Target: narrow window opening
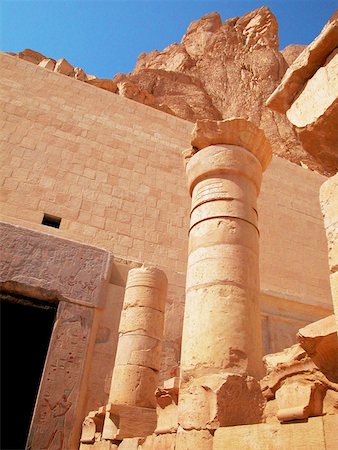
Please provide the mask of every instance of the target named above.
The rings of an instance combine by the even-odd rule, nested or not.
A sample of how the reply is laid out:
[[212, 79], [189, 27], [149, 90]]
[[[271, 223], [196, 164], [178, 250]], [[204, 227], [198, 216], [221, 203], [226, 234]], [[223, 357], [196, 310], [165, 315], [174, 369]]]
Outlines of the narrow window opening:
[[42, 224], [48, 226], [56, 228], [59, 228], [61, 223], [61, 218], [59, 217], [53, 216], [48, 214], [44, 214], [43, 221], [42, 219]]

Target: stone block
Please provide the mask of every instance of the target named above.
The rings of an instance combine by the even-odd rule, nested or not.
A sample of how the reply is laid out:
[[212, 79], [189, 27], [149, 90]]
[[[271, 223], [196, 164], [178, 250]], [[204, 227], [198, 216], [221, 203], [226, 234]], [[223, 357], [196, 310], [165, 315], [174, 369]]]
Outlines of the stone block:
[[145, 437], [152, 434], [156, 426], [156, 412], [154, 409], [121, 405], [115, 405], [108, 405], [106, 409], [110, 409], [110, 417], [117, 428], [117, 433], [113, 439], [121, 440], [125, 438], [141, 437]]
[[285, 424], [260, 424], [230, 427], [223, 427], [216, 430], [214, 437], [213, 450], [235, 449], [256, 450], [261, 450], [265, 449], [274, 450], [285, 450], [292, 449], [299, 450], [316, 449], [325, 450], [325, 441], [322, 417], [316, 417], [304, 422]]
[[118, 449], [118, 445], [110, 442], [111, 441], [98, 441], [92, 444], [80, 444], [80, 446], [79, 450], [116, 450]]
[[305, 349], [308, 354], [319, 369], [332, 381], [338, 382], [338, 347], [337, 324], [337, 319], [334, 314], [310, 324], [300, 329], [297, 334], [297, 339], [303, 349]]
[[259, 384], [254, 378], [237, 375], [225, 374], [223, 375], [209, 375], [195, 379], [191, 385], [180, 389], [179, 412], [178, 421], [180, 426], [186, 430], [197, 429], [216, 429], [220, 426], [227, 426], [238, 425], [248, 423], [258, 423], [262, 420], [262, 416], [265, 402], [261, 392]]
[[114, 404], [109, 404], [96, 411], [91, 411], [83, 422], [82, 433], [80, 442], [84, 444], [92, 444], [98, 440], [107, 441], [122, 440], [126, 438], [145, 437], [153, 433], [156, 426], [156, 411], [153, 409]]
[[[190, 288], [191, 301], [187, 301], [185, 305], [185, 313], [184, 346], [186, 350], [182, 355], [180, 367], [184, 370], [194, 370], [195, 361], [202, 361], [205, 367], [213, 367], [221, 371], [224, 366], [228, 368], [229, 372], [243, 374], [247, 372], [261, 374], [261, 366], [259, 341], [255, 346], [257, 339], [248, 339], [254, 326], [260, 327], [260, 316], [254, 308], [257, 298], [256, 290], [248, 289], [230, 283], [224, 284], [220, 280], [218, 284], [204, 285], [194, 287], [193, 292]], [[187, 279], [187, 286], [190, 286], [190, 275], [188, 270]], [[224, 327], [224, 317], [228, 318], [228, 326]], [[212, 323], [212, 334], [208, 329]], [[214, 279], [213, 272], [209, 276]], [[222, 339], [214, 337], [222, 335]], [[194, 279], [198, 280], [197, 273]], [[224, 279], [228, 279], [225, 274]], [[241, 324], [237, 328], [236, 324]], [[253, 313], [249, 315], [249, 311]]]
[[125, 365], [123, 366], [115, 366], [113, 374], [110, 397], [109, 401], [113, 403], [119, 404], [127, 402], [130, 405], [138, 406], [148, 408], [156, 408], [155, 390], [153, 386], [157, 386], [158, 380], [158, 372], [146, 367], [130, 365]]
[[176, 440], [176, 445], [175, 450], [214, 450], [213, 443], [213, 436], [210, 431], [206, 430], [192, 430], [186, 431], [181, 429], [177, 431]]
[[157, 371], [160, 369], [160, 365], [161, 347], [162, 349], [161, 341], [147, 336], [136, 334], [128, 334], [119, 336], [118, 346], [115, 363], [117, 365], [134, 365], [148, 367]]
[[126, 290], [124, 303], [125, 307], [146, 307], [155, 309], [160, 311], [164, 311], [165, 307], [165, 295], [163, 295], [163, 292], [156, 290], [150, 286], [128, 286], [128, 289]]
[[140, 445], [138, 450], [175, 450], [176, 438], [176, 434], [174, 433], [172, 434], [165, 434], [157, 436], [155, 435], [148, 436], [141, 445]]
[[163, 384], [163, 388], [169, 390], [174, 390], [174, 389], [178, 390], [180, 386], [180, 378], [178, 377], [172, 377], [172, 378], [164, 380]]
[[57, 60], [56, 65], [55, 63], [54, 71], [68, 76], [72, 76], [74, 73], [74, 67], [64, 58], [60, 58], [62, 59]]
[[86, 81], [87, 79], [87, 77], [85, 73], [82, 68], [75, 67], [74, 70], [74, 78], [80, 81]]
[[223, 144], [229, 144], [242, 147], [249, 151], [257, 157], [264, 171], [268, 165], [272, 157], [271, 146], [265, 135], [264, 131], [255, 126], [254, 124], [246, 119], [237, 117], [221, 121], [207, 120], [197, 120], [193, 131], [191, 145], [199, 150], [212, 145]]
[[320, 203], [324, 218], [325, 227], [328, 228], [337, 223], [338, 217], [337, 199], [338, 197], [338, 173], [336, 175], [328, 179], [321, 185], [320, 190]]
[[152, 308], [142, 307], [129, 307], [122, 310], [119, 330], [119, 334], [136, 333], [150, 337], [160, 340], [162, 339], [163, 329], [163, 323], [164, 321], [163, 312], [156, 310]]
[[335, 415], [327, 415], [323, 417], [323, 418], [325, 441], [326, 450], [336, 450], [338, 447], [338, 414], [333, 414]]
[[143, 440], [137, 437], [135, 438], [126, 438], [118, 445], [119, 450], [139, 450], [139, 444]]
[[326, 389], [322, 383], [303, 380], [291, 378], [286, 380], [283, 384], [277, 391], [275, 395], [278, 406], [277, 417], [280, 422], [285, 422], [306, 419], [310, 417], [322, 415], [323, 409], [323, 400]]
[[111, 80], [109, 79], [104, 79], [98, 78], [92, 75], [88, 75], [86, 80], [84, 80], [85, 82], [89, 84], [108, 91], [111, 92], [115, 93], [117, 90], [117, 84]]
[[154, 434], [160, 434], [171, 433], [176, 431], [178, 426], [178, 411], [177, 407], [178, 401], [178, 376], [165, 381], [164, 385], [170, 386], [166, 388], [158, 388], [155, 393], [157, 404], [157, 426]]
[[52, 59], [48, 58], [45, 58], [38, 64], [39, 66], [48, 70], [49, 70], [53, 71], [55, 67], [56, 61]]

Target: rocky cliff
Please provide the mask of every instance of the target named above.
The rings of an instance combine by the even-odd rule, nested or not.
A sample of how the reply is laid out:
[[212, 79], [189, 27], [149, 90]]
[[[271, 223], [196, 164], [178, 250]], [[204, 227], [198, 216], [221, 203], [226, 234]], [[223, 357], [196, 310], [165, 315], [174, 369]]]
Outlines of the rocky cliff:
[[284, 51], [285, 57], [279, 49], [277, 21], [269, 9], [262, 7], [243, 16], [227, 20], [223, 24], [219, 13], [211, 13], [192, 23], [179, 44], [173, 44], [163, 50], [141, 54], [133, 71], [129, 75], [119, 74], [114, 77], [115, 83], [130, 82], [137, 85], [139, 89], [151, 93], [156, 104], [167, 107], [173, 114], [190, 121], [202, 118], [223, 119], [235, 116], [246, 117], [262, 128], [271, 141], [274, 154], [326, 174], [326, 169], [304, 150], [294, 130], [284, 115], [272, 111], [265, 106], [265, 101], [278, 85], [288, 67], [304, 48], [303, 46], [290, 46]]
[[17, 55], [44, 67], [78, 79], [190, 121], [206, 118], [219, 120], [236, 116], [247, 118], [263, 129], [271, 142], [274, 154], [327, 175], [330, 174], [330, 168], [325, 166], [304, 150], [292, 126], [283, 114], [268, 109], [265, 105], [266, 100], [279, 84], [287, 68], [305, 47], [298, 45], [290, 45], [283, 52], [279, 51], [277, 20], [267, 7], [262, 7], [243, 16], [230, 19], [222, 23], [219, 13], [211, 13], [190, 24], [180, 43], [175, 43], [160, 51], [140, 54], [133, 72], [126, 74], [118, 74], [111, 80], [103, 80], [85, 74], [81, 69], [71, 67], [67, 61], [44, 59], [43, 55], [26, 50]]

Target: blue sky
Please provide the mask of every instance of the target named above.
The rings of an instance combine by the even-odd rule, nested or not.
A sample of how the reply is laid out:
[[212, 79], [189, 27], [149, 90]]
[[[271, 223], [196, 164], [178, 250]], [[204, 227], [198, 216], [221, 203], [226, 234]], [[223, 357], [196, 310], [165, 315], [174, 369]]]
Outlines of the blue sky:
[[338, 0], [234, 0], [212, 1], [188, 0], [56, 0], [44, 0], [40, 1], [30, 0], [0, 0], [0, 50], [20, 52], [23, 48], [31, 48], [55, 59], [64, 57], [75, 66], [82, 67], [87, 73], [102, 77], [110, 78], [119, 72], [128, 72], [132, 70], [139, 54], [156, 49], [161, 50], [171, 43], [180, 41], [190, 22], [209, 12], [218, 11], [221, 15], [223, 20], [243, 14], [264, 5], [268, 6], [276, 16], [279, 24], [280, 49], [292, 43], [307, 44], [313, 40], [338, 6]]

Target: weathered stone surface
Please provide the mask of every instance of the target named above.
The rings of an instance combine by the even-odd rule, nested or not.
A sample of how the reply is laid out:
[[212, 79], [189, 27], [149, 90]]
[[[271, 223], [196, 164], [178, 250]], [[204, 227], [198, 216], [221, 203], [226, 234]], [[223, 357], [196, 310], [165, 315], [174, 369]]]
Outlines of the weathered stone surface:
[[252, 423], [258, 423], [262, 420], [262, 416], [265, 403], [259, 384], [256, 380], [251, 377], [247, 377], [234, 374], [230, 374], [221, 376], [217, 374], [196, 378], [192, 381], [189, 386], [183, 385], [180, 390], [178, 423], [184, 430], [200, 430], [207, 429], [211, 430], [216, 429], [221, 426], [228, 426]]
[[156, 425], [156, 413], [154, 409], [145, 408], [125, 405], [113, 404], [109, 404], [99, 408], [99, 410], [90, 412], [83, 422], [82, 427], [81, 443], [88, 444], [92, 444], [97, 442], [112, 441], [121, 441], [126, 438], [145, 437], [152, 434]]
[[45, 60], [45, 56], [38, 52], [31, 49], [25, 49], [17, 54], [19, 58], [24, 60], [35, 64], [39, 64], [44, 58]]
[[56, 72], [69, 76], [74, 76], [74, 67], [64, 58], [59, 58], [61, 59], [57, 60], [54, 70]]
[[[109, 271], [112, 263], [111, 255], [104, 250], [57, 237], [49, 234], [30, 230], [18, 226], [0, 223], [0, 241], [2, 250], [0, 265], [0, 285], [10, 292], [19, 290], [22, 294], [38, 298], [67, 299], [80, 303], [98, 305], [100, 300], [100, 295], [109, 275]], [[49, 264], [45, 264], [48, 259]]]
[[179, 377], [175, 377], [164, 381], [164, 386], [157, 389], [155, 393], [157, 404], [157, 426], [154, 434], [162, 434], [171, 433], [176, 431], [178, 426], [178, 413], [177, 406], [178, 402], [179, 384]]
[[180, 428], [177, 433], [175, 450], [213, 450], [213, 436], [209, 430], [192, 430], [186, 431]]
[[173, 434], [153, 435], [148, 436], [142, 443], [142, 440], [138, 449], [139, 450], [174, 450], [178, 447], [175, 447], [176, 443], [176, 435], [174, 432]]
[[222, 121], [200, 120], [197, 121], [192, 133], [192, 138], [191, 142], [192, 146], [200, 150], [208, 146], [220, 144], [228, 144], [240, 146], [251, 152], [261, 163], [264, 171], [272, 159], [272, 152], [270, 143], [263, 130], [258, 128], [251, 122], [244, 118], [232, 118]]
[[87, 79], [85, 80], [84, 81], [92, 85], [111, 92], [115, 93], [117, 90], [117, 84], [111, 80], [109, 79], [104, 79], [98, 78], [92, 75], [87, 75]]
[[125, 438], [119, 445], [119, 450], [139, 450], [139, 444], [141, 443], [142, 439], [137, 437], [135, 438]]
[[[261, 146], [262, 151], [257, 158], [250, 152], [239, 146], [224, 144], [210, 146], [199, 151], [192, 156], [186, 165], [188, 188], [192, 196], [191, 218], [189, 236], [189, 252], [187, 273], [185, 314], [182, 339], [181, 371], [183, 384], [193, 376], [198, 377], [208, 373], [236, 373], [244, 376], [248, 374], [259, 379], [262, 375], [260, 325], [258, 300], [259, 284], [258, 259], [258, 243], [256, 202], [262, 177], [262, 166], [271, 158], [271, 149], [267, 146]], [[223, 122], [212, 122], [208, 129], [208, 122], [203, 122], [207, 127], [207, 132], [195, 133], [194, 139], [207, 136], [203, 144], [208, 145], [209, 141], [216, 138], [226, 143], [231, 138], [235, 139], [236, 133], [243, 132], [243, 142], [253, 144], [252, 134], [246, 120], [235, 119]], [[253, 125], [254, 137], [258, 130]]]
[[118, 449], [118, 445], [116, 444], [114, 444], [109, 441], [97, 441], [92, 444], [88, 444], [82, 443], [80, 445], [79, 450], [116, 450]]
[[277, 23], [275, 18], [268, 8], [262, 7], [243, 16], [227, 20], [222, 25], [220, 17], [217, 13], [210, 14], [191, 24], [181, 43], [171, 45], [161, 52], [155, 51], [140, 56], [133, 72], [128, 75], [119, 74], [113, 79], [118, 82], [130, 81], [138, 85], [140, 90], [146, 90], [155, 97], [156, 102], [167, 105], [175, 115], [191, 121], [202, 119], [220, 120], [230, 117], [246, 117], [264, 130], [271, 143], [274, 153], [299, 164], [303, 162], [310, 168], [320, 170], [325, 173], [326, 168], [304, 150], [287, 118], [268, 109], [265, 105], [265, 101], [278, 85], [288, 66], [283, 56], [278, 50]]
[[328, 179], [320, 188], [320, 201], [322, 212], [323, 213], [329, 252], [329, 265], [331, 273], [334, 273], [338, 271], [338, 229], [337, 225], [338, 221], [338, 173], [336, 175]]
[[163, 327], [164, 318], [163, 317], [163, 312], [156, 310], [152, 308], [142, 307], [138, 307], [136, 306], [132, 308], [127, 308], [122, 311], [119, 332], [122, 334], [134, 332], [138, 332], [140, 334], [151, 337], [155, 339], [161, 339], [161, 335]]
[[291, 378], [285, 381], [276, 393], [276, 397], [278, 408], [277, 417], [280, 422], [287, 422], [295, 420], [301, 420], [309, 418], [309, 417], [322, 415], [323, 411], [323, 401], [326, 390], [325, 386], [320, 382], [312, 382], [305, 379], [304, 380]]
[[294, 125], [304, 148], [326, 167], [331, 175], [337, 171], [338, 163], [337, 155], [338, 137], [336, 126], [338, 119], [338, 78], [337, 74], [338, 62], [338, 55], [336, 50], [338, 26], [338, 13], [335, 13], [319, 35], [299, 56], [293, 63], [283, 78], [280, 84], [266, 102], [269, 107], [286, 115], [290, 122]]
[[333, 315], [298, 330], [298, 344], [275, 355], [266, 355], [264, 359], [267, 369], [267, 375], [261, 382], [262, 392], [268, 400], [265, 410], [265, 420], [270, 423], [276, 416], [282, 423], [296, 420], [303, 420], [313, 416], [336, 413], [338, 389], [337, 379], [338, 371], [338, 347], [335, 318]]
[[[301, 128], [314, 123], [322, 116], [325, 114], [326, 110], [330, 108], [338, 97], [338, 54], [335, 50], [335, 56], [324, 66], [319, 68], [311, 78], [306, 83], [304, 88], [293, 102], [287, 111], [286, 114], [291, 123], [295, 125], [296, 127]], [[336, 131], [334, 128], [332, 132]]]
[[334, 357], [330, 357], [330, 360], [325, 363], [324, 368], [329, 367], [329, 371], [322, 373], [314, 361], [300, 345], [296, 344], [290, 348], [276, 354], [271, 355], [267, 355], [263, 358], [267, 368], [267, 375], [261, 381], [261, 386], [264, 396], [269, 399], [274, 398], [275, 392], [279, 389], [286, 379], [293, 377], [298, 380], [302, 381], [302, 377], [305, 376], [307, 380], [315, 382], [318, 381], [322, 383], [328, 388], [337, 389], [337, 385], [335, 384], [336, 374], [332, 374], [332, 368], [335, 364]]
[[325, 439], [326, 450], [336, 450], [338, 447], [338, 432], [337, 434], [338, 426], [338, 414], [334, 414], [336, 415], [328, 415], [324, 417], [323, 418], [324, 431]]
[[50, 349], [45, 363], [44, 376], [41, 383], [28, 439], [28, 447], [37, 449], [41, 448], [77, 448], [83, 414], [82, 407], [85, 393], [86, 379], [85, 367], [89, 356], [91, 335], [91, 330], [94, 318], [94, 310], [65, 302], [61, 302], [51, 338]]
[[141, 90], [136, 84], [130, 81], [125, 81], [117, 84], [118, 88], [118, 93], [122, 96], [139, 102], [147, 105], [151, 105], [155, 103], [155, 97], [145, 90]]
[[203, 55], [207, 46], [209, 40], [213, 37], [213, 33], [217, 31], [221, 28], [222, 24], [221, 18], [218, 13], [214, 12], [209, 14], [205, 16], [199, 20], [192, 22], [188, 28], [182, 40], [186, 51], [194, 59], [195, 59]]
[[328, 246], [330, 275], [330, 281], [333, 305], [336, 319], [336, 326], [338, 330], [338, 225], [338, 174], [337, 174], [322, 184], [320, 191], [320, 201], [322, 212], [324, 217], [324, 221]]
[[87, 80], [87, 76], [83, 70], [82, 68], [75, 67], [74, 70], [74, 78], [79, 80], [81, 81], [85, 81]]
[[226, 427], [220, 428], [215, 432], [213, 446], [213, 450], [236, 449], [256, 450], [258, 449], [281, 450], [294, 449], [305, 450], [310, 448], [317, 449], [325, 449], [326, 432], [324, 435], [323, 421], [322, 417], [310, 418], [307, 422], [285, 424], [281, 425], [277, 423], [271, 424], [261, 424], [246, 426]]
[[306, 45], [303, 45], [291, 44], [281, 51], [282, 54], [288, 65], [289, 66], [293, 63], [300, 54], [306, 47]]
[[56, 61], [50, 58], [46, 58], [41, 61], [38, 65], [43, 68], [53, 71], [55, 67]]
[[151, 408], [156, 408], [155, 392], [158, 381], [162, 343], [164, 319], [164, 313], [167, 285], [167, 278], [163, 272], [153, 267], [142, 267], [129, 270], [126, 286], [124, 303], [120, 321], [118, 345], [109, 398], [113, 404], [121, 404]]
[[331, 316], [313, 323], [299, 330], [297, 334], [297, 339], [301, 346], [307, 353], [318, 368], [332, 381], [338, 382], [338, 346], [337, 325], [334, 314]]
[[135, 405], [148, 408], [156, 408], [155, 391], [158, 381], [158, 372], [147, 367], [128, 365], [115, 365], [113, 374], [110, 397], [110, 401], [118, 404]]
[[304, 50], [294, 62], [286, 73], [278, 87], [267, 100], [267, 104], [272, 108], [284, 114], [290, 107], [294, 101], [297, 95], [302, 89], [306, 81], [310, 79], [320, 67], [324, 65], [328, 55], [336, 48], [337, 22], [338, 13], [336, 13], [323, 29], [316, 39], [308, 46]]

